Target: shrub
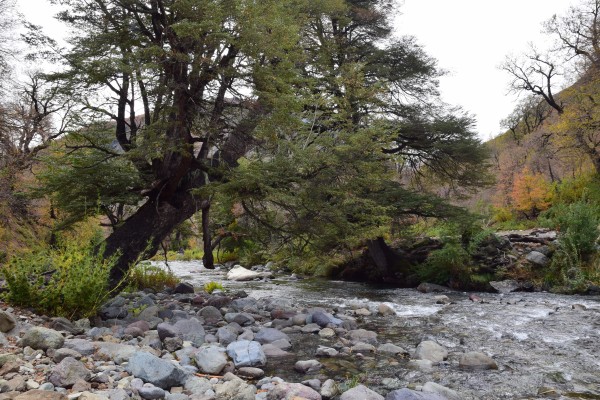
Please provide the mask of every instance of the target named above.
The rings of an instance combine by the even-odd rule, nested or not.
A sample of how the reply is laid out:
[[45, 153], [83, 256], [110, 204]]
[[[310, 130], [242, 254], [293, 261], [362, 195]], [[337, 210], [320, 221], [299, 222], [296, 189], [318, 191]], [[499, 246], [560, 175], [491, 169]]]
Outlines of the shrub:
[[212, 282], [207, 282], [204, 286], [204, 291], [210, 294], [215, 290], [224, 290], [223, 286], [220, 283], [211, 281]]
[[182, 258], [183, 261], [202, 260], [202, 259], [204, 255], [204, 251], [201, 249], [185, 249]]
[[130, 269], [128, 278], [129, 289], [134, 291], [137, 290], [151, 289], [155, 291], [160, 291], [167, 287], [175, 287], [180, 281], [173, 273], [173, 272], [147, 262], [143, 262]]
[[597, 206], [583, 200], [568, 205], [560, 204], [553, 207], [545, 213], [539, 221], [545, 226], [558, 230], [560, 242], [569, 242], [569, 246], [573, 246], [584, 259], [596, 251], [596, 242], [600, 233], [598, 229], [600, 211]]
[[95, 251], [100, 239], [99, 234], [84, 241], [84, 245], [74, 240], [61, 240], [56, 248], [42, 248], [13, 257], [4, 265], [1, 272], [5, 279], [8, 287], [6, 298], [12, 304], [25, 307], [30, 307], [39, 312], [72, 318], [91, 317], [110, 295], [108, 288], [108, 276], [114, 260], [106, 260], [101, 258], [102, 251]]
[[454, 282], [466, 283], [469, 279], [470, 271], [470, 257], [467, 251], [455, 240], [451, 240], [446, 243], [442, 249], [432, 251], [425, 263], [418, 267], [417, 272], [418, 277], [423, 281], [444, 285]]
[[556, 251], [552, 259], [552, 263], [544, 281], [551, 286], [559, 286], [561, 291], [574, 292], [580, 292], [585, 290], [590, 282], [597, 283], [598, 278], [597, 253], [597, 242], [600, 232], [598, 228], [600, 211], [595, 204], [583, 199], [571, 204], [557, 204], [541, 216], [541, 221], [545, 226], [559, 230], [559, 234]]

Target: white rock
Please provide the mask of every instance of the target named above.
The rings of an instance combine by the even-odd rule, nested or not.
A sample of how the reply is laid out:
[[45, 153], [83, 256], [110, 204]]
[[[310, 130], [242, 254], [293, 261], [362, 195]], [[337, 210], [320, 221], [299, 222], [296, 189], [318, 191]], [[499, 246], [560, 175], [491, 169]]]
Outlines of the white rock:
[[234, 281], [249, 281], [262, 276], [262, 274], [258, 272], [252, 271], [243, 267], [238, 264], [227, 273], [227, 279]]

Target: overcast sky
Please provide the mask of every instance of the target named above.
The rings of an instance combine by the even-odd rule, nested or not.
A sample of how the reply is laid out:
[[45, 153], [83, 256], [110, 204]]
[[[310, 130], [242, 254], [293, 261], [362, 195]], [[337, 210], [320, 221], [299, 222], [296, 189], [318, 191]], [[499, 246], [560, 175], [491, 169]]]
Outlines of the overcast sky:
[[[501, 132], [500, 121], [514, 109], [516, 97], [507, 92], [508, 75], [498, 68], [507, 54], [523, 52], [530, 41], [539, 44], [550, 39], [540, 33], [541, 23], [557, 13], [561, 14], [577, 0], [398, 0], [401, 14], [396, 20], [397, 33], [414, 35], [430, 55], [437, 59], [440, 67], [450, 72], [441, 82], [441, 89], [444, 100], [453, 105], [459, 105], [477, 117], [480, 138], [486, 140]], [[48, 0], [17, 0], [22, 11], [30, 21], [47, 27], [49, 32], [64, 32], [64, 27], [51, 19], [56, 9], [50, 6]]]

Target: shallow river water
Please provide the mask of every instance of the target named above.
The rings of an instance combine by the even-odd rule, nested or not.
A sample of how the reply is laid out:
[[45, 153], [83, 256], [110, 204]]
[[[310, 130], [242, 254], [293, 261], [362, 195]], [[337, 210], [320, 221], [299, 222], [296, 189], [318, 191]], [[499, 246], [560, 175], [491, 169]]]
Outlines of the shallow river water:
[[[422, 294], [415, 290], [379, 287], [365, 284], [311, 279], [292, 281], [283, 279], [266, 282], [231, 282], [225, 280], [225, 272], [205, 270], [200, 262], [169, 262], [171, 269], [178, 275], [199, 286], [211, 281], [221, 282], [226, 289], [244, 290], [254, 298], [272, 297], [297, 308], [322, 307], [344, 310], [362, 303], [374, 312], [371, 316], [358, 318], [359, 327], [376, 331], [380, 343], [391, 342], [412, 353], [421, 340], [434, 340], [447, 348], [450, 354], [448, 360], [429, 371], [416, 371], [408, 368], [408, 359], [377, 354], [320, 360], [326, 367], [316, 375], [298, 375], [292, 368], [296, 360], [313, 358], [318, 345], [332, 346], [333, 342], [314, 335], [291, 335], [295, 357], [267, 367], [267, 372], [293, 382], [312, 378], [333, 378], [339, 381], [359, 381], [383, 394], [397, 388], [417, 386], [432, 381], [457, 391], [463, 399], [600, 399], [600, 297], [565, 296], [545, 293], [477, 294], [484, 302], [469, 301], [469, 293], [449, 292], [445, 294], [452, 300], [451, 304], [436, 304], [435, 294]], [[492, 357], [498, 363], [498, 370], [471, 372], [459, 370], [458, 363], [460, 352], [479, 351]], [[382, 301], [396, 309], [396, 316], [381, 317], [375, 312]]]

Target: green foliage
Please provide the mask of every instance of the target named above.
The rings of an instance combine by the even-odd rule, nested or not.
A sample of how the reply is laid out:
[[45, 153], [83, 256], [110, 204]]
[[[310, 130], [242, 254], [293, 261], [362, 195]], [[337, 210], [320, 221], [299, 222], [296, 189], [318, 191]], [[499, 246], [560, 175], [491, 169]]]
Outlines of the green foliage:
[[182, 257], [180, 258], [184, 261], [201, 260], [204, 254], [204, 253], [202, 249], [195, 249], [191, 248], [189, 249], [185, 249]]
[[337, 385], [337, 389], [338, 393], [342, 393], [357, 386], [366, 382], [367, 378], [365, 374], [358, 373], [351, 375], [346, 373], [346, 378], [344, 381]]
[[142, 262], [131, 269], [127, 281], [131, 290], [135, 291], [147, 289], [151, 289], [155, 291], [160, 291], [168, 287], [174, 288], [180, 280], [169, 270], [151, 264], [147, 262]]
[[207, 282], [204, 286], [204, 291], [209, 294], [210, 294], [215, 290], [219, 290], [223, 291], [224, 290], [223, 285], [217, 282], [211, 281], [212, 282]]
[[[62, 142], [55, 144], [48, 155], [42, 159], [44, 167], [38, 174], [39, 184], [32, 192], [34, 197], [49, 197], [59, 214], [60, 222], [59, 229], [63, 229], [90, 216], [105, 215], [114, 226], [123, 218], [123, 207], [138, 205], [141, 199], [139, 194], [130, 190], [140, 186], [141, 182], [140, 176], [131, 162], [114, 151], [110, 132], [101, 126], [93, 126], [87, 128], [85, 133], [72, 133]], [[68, 151], [68, 148], [78, 148], [83, 147], [78, 151]]]
[[600, 208], [596, 204], [583, 200], [568, 205], [560, 204], [554, 206], [543, 215], [540, 222], [547, 227], [555, 229], [559, 232], [559, 242], [569, 243], [568, 246], [574, 246], [580, 256], [584, 258], [596, 252], [597, 241], [600, 234], [598, 227], [600, 223]]
[[469, 253], [464, 249], [458, 241], [451, 240], [445, 244], [443, 248], [432, 252], [425, 263], [418, 268], [416, 272], [421, 281], [445, 285], [455, 283], [463, 285], [469, 281], [471, 270], [470, 265], [471, 261]]
[[585, 194], [583, 199], [570, 204], [558, 204], [554, 206], [541, 216], [541, 222], [548, 227], [558, 230], [559, 234], [556, 251], [553, 256], [551, 265], [545, 277], [545, 281], [548, 285], [558, 287], [560, 291], [573, 292], [583, 292], [590, 283], [598, 284], [600, 280], [600, 273], [598, 259], [597, 241], [600, 234], [599, 226], [600, 222], [600, 208], [593, 202], [585, 201]]
[[90, 237], [77, 240], [61, 240], [55, 248], [42, 248], [24, 253], [11, 258], [2, 268], [1, 272], [9, 290], [5, 298], [11, 303], [20, 306], [33, 308], [39, 312], [71, 318], [88, 317], [94, 315], [110, 294], [107, 285], [109, 272], [113, 261], [103, 259], [96, 250], [101, 238], [100, 234]]
[[596, 174], [582, 173], [575, 177], [563, 180], [557, 185], [556, 189], [555, 204], [569, 204], [577, 202], [584, 199], [592, 203], [600, 204], [600, 179]]

